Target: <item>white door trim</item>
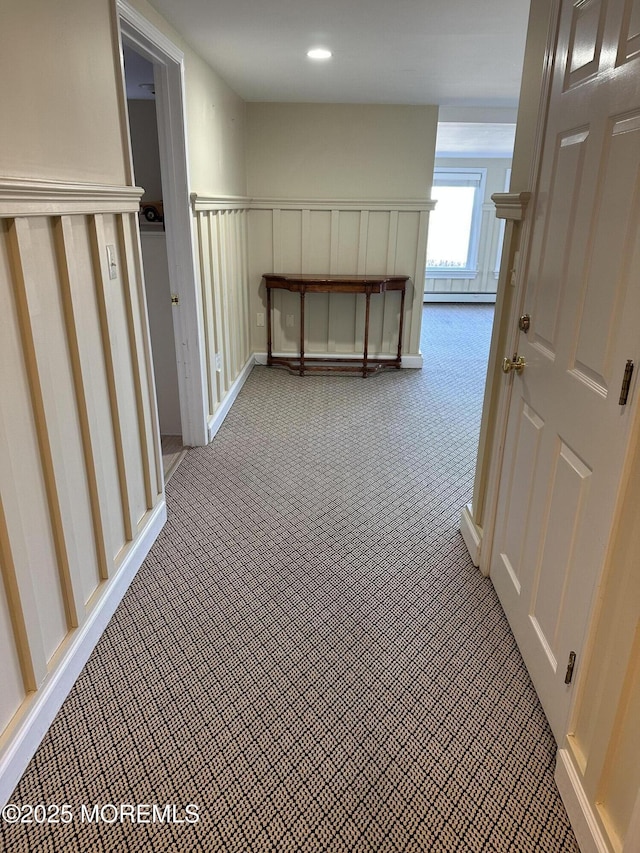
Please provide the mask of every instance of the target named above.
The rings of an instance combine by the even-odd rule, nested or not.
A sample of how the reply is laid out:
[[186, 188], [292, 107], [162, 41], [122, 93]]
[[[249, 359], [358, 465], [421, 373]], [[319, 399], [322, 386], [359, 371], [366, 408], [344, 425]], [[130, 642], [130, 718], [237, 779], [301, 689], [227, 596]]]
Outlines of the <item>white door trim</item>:
[[[487, 475], [484, 500], [485, 508], [482, 531], [482, 544], [479, 556], [479, 567], [482, 574], [489, 577], [497, 519], [498, 493], [502, 473], [507, 425], [513, 379], [507, 380], [500, 367], [503, 356], [513, 353], [518, 339], [518, 319], [522, 311], [526, 265], [532, 226], [531, 216], [525, 212], [535, 209], [537, 187], [539, 178], [548, 105], [551, 94], [551, 86], [560, 14], [560, 0], [552, 0], [550, 9], [532, 158], [529, 173], [529, 186], [522, 189], [512, 187], [509, 194], [497, 194], [502, 202], [501, 209], [495, 212], [499, 218], [522, 220], [512, 268], [501, 271], [500, 287], [513, 289], [509, 308], [504, 310], [505, 293], [498, 292], [489, 360], [489, 369], [482, 414], [481, 435], [487, 418], [495, 417], [491, 443], [484, 451], [490, 453], [491, 465]], [[501, 264], [505, 264], [511, 248], [505, 236]], [[496, 383], [498, 387], [493, 412], [486, 407], [491, 401]], [[512, 204], [503, 204], [511, 196]], [[516, 130], [516, 146], [518, 143], [518, 134]]]
[[123, 119], [128, 129], [122, 43], [123, 39], [154, 65], [163, 200], [168, 226], [166, 230], [167, 251], [171, 292], [179, 296], [179, 304], [173, 310], [183, 443], [190, 446], [207, 444], [208, 403], [205, 376], [204, 350], [200, 322], [201, 311], [198, 279], [193, 250], [193, 237], [189, 190], [190, 184], [187, 152], [184, 83], [184, 54], [176, 45], [124, 0], [116, 0], [122, 76]]
[[601, 831], [597, 817], [590, 803], [589, 798], [582, 785], [581, 779], [574, 766], [569, 751], [561, 747], [557, 752], [556, 768], [554, 778], [563, 802], [566, 808], [574, 834], [579, 845], [581, 853], [609, 853], [610, 849]]

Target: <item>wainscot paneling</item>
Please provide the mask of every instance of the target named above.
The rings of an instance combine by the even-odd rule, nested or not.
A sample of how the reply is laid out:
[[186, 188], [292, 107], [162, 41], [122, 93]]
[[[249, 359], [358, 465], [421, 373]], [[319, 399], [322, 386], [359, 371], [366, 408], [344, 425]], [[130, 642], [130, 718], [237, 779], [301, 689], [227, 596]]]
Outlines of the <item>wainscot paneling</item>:
[[5, 800], [150, 546], [165, 518], [158, 429], [137, 220], [139, 190], [127, 188], [1, 181], [0, 186], [0, 295], [4, 307], [0, 324], [0, 366], [3, 404], [0, 411], [0, 650], [3, 663], [0, 705], [0, 799]]
[[[428, 215], [433, 206], [430, 201], [414, 202], [391, 200], [368, 202], [341, 200], [287, 200], [253, 199], [249, 215], [250, 312], [253, 350], [259, 355], [266, 351], [266, 298], [262, 275], [266, 272], [293, 272], [339, 274], [385, 273], [411, 276], [405, 306], [403, 355], [405, 365], [420, 366], [420, 336]], [[345, 294], [308, 294], [305, 321], [306, 348], [309, 354], [357, 354], [362, 352], [364, 323], [364, 297]], [[371, 301], [369, 352], [373, 355], [392, 354], [397, 344], [400, 302], [398, 292], [373, 297]], [[273, 302], [274, 353], [290, 353], [296, 351], [299, 339], [300, 312], [298, 294], [276, 291]]]
[[236, 396], [254, 362], [249, 331], [248, 292], [248, 199], [230, 199], [191, 194], [197, 247], [203, 335], [204, 339], [209, 413], [209, 437], [212, 437]]

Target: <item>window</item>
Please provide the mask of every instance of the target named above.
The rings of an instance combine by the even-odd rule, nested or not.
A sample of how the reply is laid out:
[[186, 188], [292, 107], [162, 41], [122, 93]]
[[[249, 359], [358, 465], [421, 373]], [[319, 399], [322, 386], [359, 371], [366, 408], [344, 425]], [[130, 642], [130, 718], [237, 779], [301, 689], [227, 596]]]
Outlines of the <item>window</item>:
[[432, 195], [437, 202], [435, 210], [430, 214], [427, 254], [427, 265], [426, 276], [436, 278], [475, 278], [477, 272], [478, 250], [486, 174], [486, 169], [475, 169], [435, 168]]

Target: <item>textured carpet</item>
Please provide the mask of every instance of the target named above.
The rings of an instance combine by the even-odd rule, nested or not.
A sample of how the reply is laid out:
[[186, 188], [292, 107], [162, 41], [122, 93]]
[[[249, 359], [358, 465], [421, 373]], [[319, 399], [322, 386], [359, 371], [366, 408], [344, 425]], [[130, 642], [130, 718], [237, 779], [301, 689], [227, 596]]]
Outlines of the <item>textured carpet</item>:
[[470, 498], [492, 314], [491, 306], [431, 306], [425, 309], [422, 371], [387, 372], [368, 378], [317, 375], [301, 378], [276, 369], [255, 368], [211, 447], [191, 450], [167, 486], [168, 522], [12, 797], [14, 803], [68, 804], [69, 823], [1, 826], [6, 851], [405, 851], [578, 851], [553, 779], [555, 744], [490, 581], [474, 570], [457, 529], [459, 510]]

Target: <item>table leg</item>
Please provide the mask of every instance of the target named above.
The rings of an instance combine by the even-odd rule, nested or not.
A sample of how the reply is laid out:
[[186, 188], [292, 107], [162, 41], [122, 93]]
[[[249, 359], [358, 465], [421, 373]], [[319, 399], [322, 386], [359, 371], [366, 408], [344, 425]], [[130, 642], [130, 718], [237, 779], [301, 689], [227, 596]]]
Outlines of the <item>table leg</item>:
[[401, 291], [401, 300], [399, 322], [398, 350], [397, 355], [398, 363], [397, 367], [400, 368], [401, 366], [402, 343], [403, 329], [404, 314], [405, 296], [405, 290], [404, 287]]
[[271, 288], [267, 286], [266, 288], [267, 294], [267, 365], [272, 366], [272, 325], [271, 302]]
[[300, 365], [299, 372], [301, 376], [304, 375], [304, 344], [305, 322], [305, 292], [303, 287], [300, 290]]
[[364, 337], [363, 370], [363, 379], [368, 376], [367, 364], [368, 366], [368, 341], [369, 329], [370, 307], [370, 303], [371, 289], [367, 287], [366, 294], [365, 320]]

